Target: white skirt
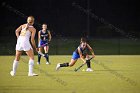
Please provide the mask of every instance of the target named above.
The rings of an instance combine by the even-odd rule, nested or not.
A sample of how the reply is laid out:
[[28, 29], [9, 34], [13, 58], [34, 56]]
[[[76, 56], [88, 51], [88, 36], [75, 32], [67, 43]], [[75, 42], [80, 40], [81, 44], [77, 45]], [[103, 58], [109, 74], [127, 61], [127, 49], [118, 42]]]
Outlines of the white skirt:
[[29, 40], [27, 39], [26, 41], [24, 38], [20, 38], [20, 36], [17, 41], [16, 48], [16, 50], [21, 51], [30, 51], [28, 50], [32, 49], [32, 47]]

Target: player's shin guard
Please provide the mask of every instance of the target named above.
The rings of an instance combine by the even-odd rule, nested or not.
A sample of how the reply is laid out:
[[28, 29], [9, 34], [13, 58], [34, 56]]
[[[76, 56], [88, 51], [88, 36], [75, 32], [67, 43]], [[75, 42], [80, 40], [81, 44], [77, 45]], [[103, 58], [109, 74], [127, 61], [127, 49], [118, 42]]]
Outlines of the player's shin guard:
[[41, 59], [41, 55], [39, 54], [38, 54], [38, 61], [39, 63]]
[[90, 61], [91, 60], [87, 60], [86, 62], [87, 64], [87, 68], [91, 68]]
[[69, 63], [64, 63], [59, 65], [61, 66], [59, 67], [68, 67], [69, 65]]
[[29, 74], [33, 74], [33, 72], [34, 60], [30, 59], [29, 62]]
[[18, 61], [14, 60], [13, 65], [13, 71], [12, 69], [13, 73], [17, 73], [16, 72], [18, 65]]
[[49, 62], [49, 57], [48, 53], [45, 53], [45, 57], [47, 62]]

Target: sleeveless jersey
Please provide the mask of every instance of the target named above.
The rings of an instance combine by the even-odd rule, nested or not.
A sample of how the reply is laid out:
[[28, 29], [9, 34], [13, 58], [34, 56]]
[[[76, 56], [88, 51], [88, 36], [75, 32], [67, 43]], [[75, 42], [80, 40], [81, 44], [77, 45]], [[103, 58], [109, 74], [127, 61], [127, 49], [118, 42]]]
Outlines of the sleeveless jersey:
[[49, 30], [46, 30], [46, 32], [43, 32], [41, 29], [40, 31], [40, 39], [44, 41], [48, 41], [49, 37], [49, 33], [48, 35]]
[[[31, 34], [31, 32], [27, 29], [26, 31], [26, 28], [22, 28], [21, 33], [20, 31], [20, 35], [18, 39], [20, 39], [20, 41], [24, 43], [25, 42], [29, 41]], [[29, 28], [33, 27], [34, 26], [29, 26]]]
[[[80, 52], [81, 50], [82, 55], [86, 54], [88, 49], [87, 44], [86, 46], [83, 50], [82, 47], [79, 45], [78, 47], [80, 48]], [[75, 51], [78, 55], [79, 53], [78, 52], [78, 48], [75, 50]]]
[[[30, 43], [30, 39], [29, 41], [31, 35], [31, 31], [30, 33], [29, 29], [23, 28], [22, 29], [20, 33], [20, 36], [18, 37], [16, 46], [16, 50], [21, 51], [27, 51], [31, 49], [32, 49], [32, 47]], [[34, 26], [29, 26], [29, 28], [33, 27]]]

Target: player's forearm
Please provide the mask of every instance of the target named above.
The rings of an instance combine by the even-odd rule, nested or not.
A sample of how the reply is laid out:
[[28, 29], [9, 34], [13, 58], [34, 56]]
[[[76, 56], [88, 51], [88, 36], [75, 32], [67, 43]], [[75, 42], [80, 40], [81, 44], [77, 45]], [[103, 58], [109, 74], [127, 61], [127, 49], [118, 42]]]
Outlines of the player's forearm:
[[18, 39], [19, 35], [19, 32], [15, 31], [16, 36]]
[[21, 26], [17, 28], [15, 32], [15, 33], [18, 39], [20, 31], [22, 30], [22, 26]]
[[50, 34], [49, 39], [50, 42], [52, 38]]
[[40, 42], [40, 38], [38, 38], [38, 45]]
[[38, 33], [38, 45], [40, 42], [40, 30]]
[[90, 51], [93, 57], [95, 57], [95, 55], [93, 49], [90, 49]]
[[84, 63], [85, 65], [85, 60], [82, 55], [80, 57], [81, 59]]
[[34, 39], [31, 39], [31, 42], [34, 49], [36, 49], [36, 44]]

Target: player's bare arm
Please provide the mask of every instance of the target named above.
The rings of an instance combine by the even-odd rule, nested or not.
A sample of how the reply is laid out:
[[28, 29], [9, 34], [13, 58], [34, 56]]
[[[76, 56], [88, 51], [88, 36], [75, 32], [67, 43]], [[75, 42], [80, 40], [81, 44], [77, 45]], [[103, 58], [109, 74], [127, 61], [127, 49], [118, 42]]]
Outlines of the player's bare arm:
[[93, 49], [91, 48], [89, 44], [87, 44], [87, 46], [91, 53], [94, 59], [95, 55]]
[[86, 62], [83, 57], [79, 47], [78, 48], [78, 52], [79, 54], [81, 59], [84, 63], [85, 65]]
[[38, 45], [40, 42], [40, 30], [38, 33]]
[[50, 31], [48, 31], [49, 37], [49, 42], [50, 42], [52, 37]]
[[33, 28], [31, 30], [31, 41], [32, 45], [35, 50], [37, 49], [36, 47], [35, 38], [34, 40], [35, 36], [36, 30], [37, 29]]
[[22, 29], [22, 25], [18, 27], [15, 32], [17, 39], [19, 36], [19, 34]]

